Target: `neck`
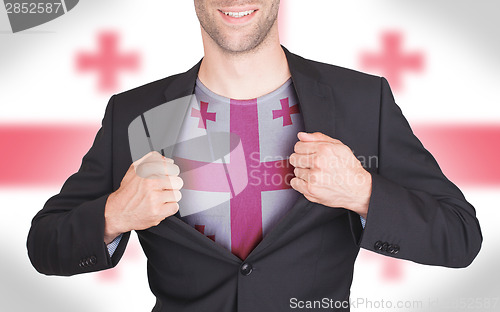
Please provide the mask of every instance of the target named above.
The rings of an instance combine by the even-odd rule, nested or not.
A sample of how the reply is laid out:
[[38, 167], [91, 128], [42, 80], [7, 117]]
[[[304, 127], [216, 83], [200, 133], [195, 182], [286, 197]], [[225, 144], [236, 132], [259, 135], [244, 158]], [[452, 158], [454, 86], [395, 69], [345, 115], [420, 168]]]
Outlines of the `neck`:
[[254, 50], [243, 53], [232, 53], [225, 51], [216, 44], [202, 29], [202, 33], [205, 55], [202, 61], [198, 75], [203, 84], [215, 93], [228, 98], [239, 99], [252, 99], [269, 93], [278, 88], [289, 79], [291, 75], [288, 66], [286, 56], [280, 44], [277, 28], [277, 24], [274, 29], [262, 43]]

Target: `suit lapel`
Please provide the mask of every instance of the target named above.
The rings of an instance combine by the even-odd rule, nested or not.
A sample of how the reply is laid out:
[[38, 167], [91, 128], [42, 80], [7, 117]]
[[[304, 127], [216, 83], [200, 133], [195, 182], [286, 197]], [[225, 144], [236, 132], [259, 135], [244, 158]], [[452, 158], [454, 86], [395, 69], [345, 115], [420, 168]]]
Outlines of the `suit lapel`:
[[165, 98], [165, 102], [171, 101], [177, 99], [181, 97], [188, 96], [194, 94], [194, 90], [196, 81], [201, 63], [201, 59], [196, 65], [186, 72], [178, 75], [173, 78], [173, 80], [164, 91]]
[[310, 62], [296, 55], [291, 53], [285, 48], [283, 48], [287, 57], [290, 71], [292, 76], [292, 80], [297, 94], [306, 132], [321, 132], [333, 137], [335, 128], [335, 102], [331, 88], [327, 85], [322, 83], [322, 78], [319, 72], [312, 68]]
[[[305, 131], [310, 132], [321, 132], [333, 137], [335, 133], [335, 105], [332, 89], [327, 85], [322, 83], [320, 73], [314, 70], [306, 60], [290, 52], [283, 47], [287, 59], [293, 82], [299, 101], [300, 108], [304, 121]], [[300, 196], [288, 213], [281, 219], [271, 232], [266, 235], [260, 243], [249, 255], [247, 259], [254, 257], [270, 246], [308, 212], [311, 204], [304, 196]], [[177, 214], [164, 220], [170, 227], [174, 227], [183, 232], [189, 240], [182, 240], [187, 244], [192, 241], [214, 251], [220, 256], [227, 257], [230, 261], [240, 260], [229, 251], [213, 242], [180, 219], [179, 212]], [[166, 102], [185, 96], [193, 95], [196, 80], [200, 66], [201, 61], [188, 71], [178, 76], [165, 90], [165, 98]], [[186, 103], [186, 112], [190, 103]], [[154, 231], [161, 231], [160, 226]], [[181, 129], [173, 129], [178, 133]]]
[[[320, 74], [312, 69], [306, 60], [294, 54], [290, 53], [287, 49], [283, 47], [292, 77], [293, 84], [297, 94], [306, 132], [321, 132], [333, 137], [335, 132], [334, 111], [335, 106], [332, 92], [329, 86], [322, 84]], [[259, 254], [270, 246], [308, 212], [312, 203], [307, 200], [302, 194], [289, 211], [263, 239], [249, 255], [247, 259]]]
[[155, 101], [151, 104], [144, 104], [146, 111], [141, 111], [130, 123], [128, 127], [128, 132], [129, 146], [133, 162], [134, 162], [153, 150], [161, 153], [170, 158], [174, 148], [178, 140], [178, 135], [191, 100], [200, 63], [198, 63], [188, 71], [182, 74], [166, 79], [168, 86], [163, 92], [164, 97], [159, 103]]

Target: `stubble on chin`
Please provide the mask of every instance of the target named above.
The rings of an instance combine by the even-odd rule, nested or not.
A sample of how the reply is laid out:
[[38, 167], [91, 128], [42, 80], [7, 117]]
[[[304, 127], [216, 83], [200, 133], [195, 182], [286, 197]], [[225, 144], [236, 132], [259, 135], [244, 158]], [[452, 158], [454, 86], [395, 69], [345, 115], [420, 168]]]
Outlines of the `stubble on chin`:
[[265, 42], [269, 36], [272, 28], [277, 22], [279, 2], [274, 4], [268, 16], [263, 20], [255, 25], [255, 27], [245, 36], [236, 40], [231, 39], [230, 36], [223, 34], [217, 25], [215, 16], [210, 16], [203, 2], [204, 1], [199, 1], [196, 8], [196, 12], [201, 26], [203, 30], [223, 52], [230, 55], [245, 54], [257, 51]]

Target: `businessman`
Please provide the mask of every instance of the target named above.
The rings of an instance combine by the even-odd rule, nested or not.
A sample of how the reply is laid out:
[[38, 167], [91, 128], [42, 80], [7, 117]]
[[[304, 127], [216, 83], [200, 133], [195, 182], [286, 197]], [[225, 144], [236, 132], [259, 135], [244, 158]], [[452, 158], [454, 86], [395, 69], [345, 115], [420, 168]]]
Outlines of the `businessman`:
[[125, 249], [131, 230], [136, 231], [148, 260], [148, 276], [151, 289], [157, 299], [153, 311], [293, 311], [296, 301], [328, 302], [328, 310], [347, 310], [354, 263], [360, 247], [385, 255], [424, 264], [458, 267], [468, 266], [479, 252], [482, 236], [474, 208], [467, 202], [458, 188], [444, 176], [435, 160], [414, 135], [395, 102], [386, 79], [300, 58], [280, 45], [277, 22], [279, 0], [259, 1], [195, 0], [194, 4], [201, 27], [204, 50], [204, 59], [187, 71], [111, 97], [93, 146], [83, 159], [80, 169], [66, 181], [60, 193], [51, 198], [34, 218], [27, 242], [29, 257], [37, 271], [50, 275], [71, 275], [111, 268], [117, 265]]

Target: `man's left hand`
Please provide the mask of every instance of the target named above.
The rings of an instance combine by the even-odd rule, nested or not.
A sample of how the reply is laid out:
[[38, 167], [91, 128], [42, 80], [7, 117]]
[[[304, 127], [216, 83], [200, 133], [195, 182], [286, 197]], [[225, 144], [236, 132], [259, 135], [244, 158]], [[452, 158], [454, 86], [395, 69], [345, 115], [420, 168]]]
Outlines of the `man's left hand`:
[[289, 160], [291, 164], [295, 167], [294, 172], [295, 176], [290, 183], [293, 188], [304, 195], [309, 201], [332, 207], [342, 207], [354, 211], [366, 219], [371, 193], [372, 183], [371, 174], [365, 170], [350, 148], [340, 141], [318, 132], [314, 133], [299, 132], [298, 137], [300, 141], [295, 144], [294, 151]]

